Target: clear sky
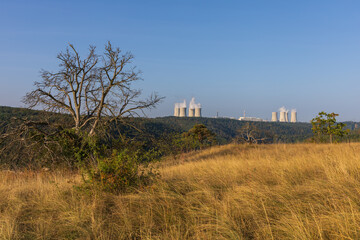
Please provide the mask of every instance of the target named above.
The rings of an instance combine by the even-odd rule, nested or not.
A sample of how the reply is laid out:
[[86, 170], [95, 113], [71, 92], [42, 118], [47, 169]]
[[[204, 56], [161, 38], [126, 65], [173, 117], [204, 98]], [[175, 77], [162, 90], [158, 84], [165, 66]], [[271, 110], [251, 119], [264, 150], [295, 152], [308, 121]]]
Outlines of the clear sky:
[[33, 88], [33, 82], [40, 80], [39, 71], [43, 69], [56, 71], [57, 67], [56, 55], [71, 42], [84, 54], [89, 44], [96, 45], [100, 53], [107, 40], [126, 51], [130, 51], [136, 56], [135, 63], [142, 71], [144, 80], [139, 85], [146, 95], [154, 91], [167, 98], [157, 108], [149, 113], [150, 117], [173, 115], [173, 103], [194, 97], [202, 104], [204, 117], [217, 115], [239, 117], [245, 109], [248, 116], [270, 119], [272, 111], [277, 111], [281, 106], [297, 109], [299, 121], [308, 121], [321, 111], [340, 113], [340, 120], [360, 121], [360, 1], [338, 0], [297, 1], [257, 0], [238, 1], [180, 0], [79, 1], [68, 0], [38, 1], [1, 0], [0, 8], [0, 105], [22, 107], [21, 98]]

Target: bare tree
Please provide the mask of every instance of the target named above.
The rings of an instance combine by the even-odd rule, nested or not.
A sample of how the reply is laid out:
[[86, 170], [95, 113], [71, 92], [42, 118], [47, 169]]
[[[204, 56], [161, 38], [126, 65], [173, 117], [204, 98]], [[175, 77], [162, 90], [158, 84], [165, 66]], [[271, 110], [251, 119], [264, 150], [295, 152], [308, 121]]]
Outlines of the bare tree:
[[71, 115], [74, 121], [73, 128], [79, 130], [86, 129], [91, 135], [95, 135], [97, 129], [102, 121], [109, 122], [131, 116], [138, 116], [145, 109], [149, 109], [154, 107], [163, 99], [155, 93], [145, 100], [139, 100], [142, 90], [134, 89], [130, 86], [133, 82], [141, 80], [141, 72], [137, 70], [132, 64], [134, 57], [130, 52], [123, 53], [119, 48], [114, 48], [109, 41], [105, 46], [105, 50], [103, 55], [97, 55], [94, 46], [90, 46], [88, 55], [83, 59], [73, 45], [69, 45], [65, 52], [61, 52], [57, 57], [60, 62], [59, 67], [59, 71], [53, 72], [42, 70], [41, 73], [42, 81], [34, 83], [36, 89], [26, 94], [23, 100], [30, 108], [40, 107], [45, 110], [54, 112], [67, 113]]
[[262, 132], [258, 130], [256, 126], [249, 124], [251, 123], [246, 123], [243, 127], [238, 130], [237, 133], [236, 142], [243, 142], [251, 144], [256, 144], [261, 143], [270, 139], [267, 137], [262, 135], [261, 133]]

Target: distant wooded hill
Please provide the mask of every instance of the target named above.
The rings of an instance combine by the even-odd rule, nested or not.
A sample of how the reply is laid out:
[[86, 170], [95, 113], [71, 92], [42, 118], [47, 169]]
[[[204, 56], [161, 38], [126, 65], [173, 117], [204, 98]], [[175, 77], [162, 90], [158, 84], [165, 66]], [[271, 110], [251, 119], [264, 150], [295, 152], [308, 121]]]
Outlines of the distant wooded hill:
[[[156, 118], [126, 118], [125, 122], [137, 128], [138, 130], [126, 124], [118, 124], [117, 127], [124, 134], [129, 137], [135, 137], [141, 135], [149, 135], [156, 138], [165, 134], [175, 134], [187, 131], [197, 124], [204, 124], [210, 130], [216, 134], [218, 143], [223, 144], [229, 143], [236, 137], [238, 132], [248, 124], [254, 129], [262, 135], [266, 135], [273, 142], [291, 143], [304, 141], [312, 136], [311, 124], [302, 122], [296, 123], [262, 122], [249, 122], [223, 118], [192, 118], [186, 117], [182, 118], [174, 117], [160, 117]], [[0, 129], [2, 133], [6, 125], [10, 123], [12, 117], [25, 118], [38, 120], [45, 115], [50, 114], [46, 112], [19, 108], [6, 107], [2, 106], [0, 109]], [[56, 114], [51, 117], [52, 121], [60, 121], [63, 123], [70, 120], [69, 116], [60, 114]], [[345, 122], [348, 128], [352, 130], [356, 129], [360, 124], [353, 122]]]

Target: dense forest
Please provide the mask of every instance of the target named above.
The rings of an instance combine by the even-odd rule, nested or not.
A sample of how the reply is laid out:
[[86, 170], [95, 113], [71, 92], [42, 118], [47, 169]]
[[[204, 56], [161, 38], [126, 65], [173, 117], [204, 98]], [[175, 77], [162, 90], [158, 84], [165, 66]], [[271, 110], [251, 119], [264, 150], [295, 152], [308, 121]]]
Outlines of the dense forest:
[[[266, 122], [253, 122], [239, 121], [234, 119], [220, 118], [193, 118], [187, 117], [183, 118], [173, 117], [158, 117], [156, 118], [126, 118], [123, 122], [118, 122], [116, 128], [128, 137], [135, 137], [141, 135], [150, 135], [156, 138], [166, 134], [172, 133], [172, 134], [185, 132], [192, 128], [195, 124], [204, 124], [210, 130], [215, 133], [218, 144], [226, 144], [232, 141], [237, 135], [240, 129], [244, 127], [248, 123], [262, 135], [266, 135], [270, 143], [287, 143], [302, 142], [310, 138], [313, 134], [311, 128], [311, 124], [302, 122], [294, 123]], [[52, 114], [42, 111], [31, 110], [23, 108], [17, 108], [0, 106], [0, 131], [4, 131], [5, 127], [10, 123], [12, 118], [17, 118], [35, 120], [41, 120], [46, 114], [51, 121], [56, 122], [58, 121], [64, 123], [69, 120], [69, 116], [62, 114]], [[352, 122], [345, 122], [346, 128], [352, 130], [349, 137], [355, 139], [357, 134], [360, 123]]]
[[[310, 138], [313, 134], [311, 128], [311, 124], [303, 122], [293, 123], [267, 122], [253, 122], [241, 121], [233, 119], [223, 118], [196, 118], [186, 117], [182, 118], [169, 116], [168, 117], [146, 118], [126, 118], [123, 122], [118, 122], [116, 128], [127, 136], [132, 137], [140, 135], [150, 135], [156, 137], [170, 133], [181, 133], [187, 131], [197, 124], [204, 124], [210, 130], [216, 134], [218, 144], [226, 144], [232, 141], [237, 135], [239, 130], [249, 123], [254, 128], [261, 134], [268, 136], [269, 142], [276, 143], [280, 142], [287, 143], [302, 142]], [[5, 127], [11, 122], [12, 118], [17, 118], [35, 120], [40, 120], [46, 115], [50, 121], [54, 122], [58, 121], [64, 123], [70, 120], [68, 115], [48, 113], [43, 111], [31, 110], [24, 108], [17, 108], [0, 106], [0, 131], [4, 131]], [[348, 121], [346, 123], [346, 128], [351, 130], [350, 138], [356, 138], [360, 123]]]
[[[203, 124], [211, 131], [215, 133], [218, 144], [225, 144], [231, 142], [237, 135], [239, 131], [249, 122], [223, 118], [193, 118], [187, 117], [183, 118], [171, 117], [159, 117], [157, 118], [128, 118], [123, 121], [116, 124], [116, 128], [123, 134], [129, 137], [135, 137], [141, 135], [150, 135], [156, 138], [166, 134], [172, 133], [172, 134], [185, 132], [192, 128], [195, 124]], [[312, 136], [311, 123], [296, 123], [250, 122], [251, 128], [255, 129], [259, 134], [267, 137], [267, 142], [276, 142], [291, 143], [304, 141]], [[10, 123], [12, 118], [18, 118], [36, 120], [42, 119], [46, 114], [51, 121], [60, 121], [63, 123], [69, 119], [67, 115], [59, 114], [52, 114], [45, 112], [20, 108], [4, 107], [0, 107], [0, 124], [1, 132]], [[355, 129], [355, 123], [349, 122], [348, 125], [351, 129]]]

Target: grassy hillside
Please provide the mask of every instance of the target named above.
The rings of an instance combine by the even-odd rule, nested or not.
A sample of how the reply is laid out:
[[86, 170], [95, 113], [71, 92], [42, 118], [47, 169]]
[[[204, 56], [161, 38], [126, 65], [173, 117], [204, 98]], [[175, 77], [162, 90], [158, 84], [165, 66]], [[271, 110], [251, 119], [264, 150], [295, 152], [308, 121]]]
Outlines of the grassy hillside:
[[0, 239], [360, 239], [360, 143], [328, 145], [324, 144], [256, 145], [230, 145], [215, 147], [201, 152], [185, 155], [175, 161], [171, 160], [157, 163], [162, 177], [151, 186], [130, 194], [114, 195], [88, 191], [78, 191], [75, 186], [80, 180], [80, 176], [75, 174], [40, 172], [0, 172]]

